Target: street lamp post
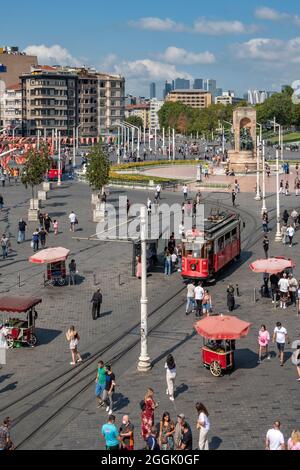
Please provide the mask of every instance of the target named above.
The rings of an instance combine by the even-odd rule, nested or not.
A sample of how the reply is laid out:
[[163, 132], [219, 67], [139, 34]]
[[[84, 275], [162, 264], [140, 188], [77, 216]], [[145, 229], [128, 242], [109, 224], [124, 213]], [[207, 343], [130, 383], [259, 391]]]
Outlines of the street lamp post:
[[276, 132], [276, 127], [278, 127], [279, 146], [281, 157], [281, 161], [285, 160], [284, 159], [283, 150], [283, 135], [282, 126], [278, 123], [276, 122], [276, 118], [275, 116], [273, 120], [274, 124], [274, 132]]
[[61, 184], [61, 131], [59, 131], [58, 134], [58, 180], [57, 185], [60, 186]]
[[73, 130], [73, 168], [77, 167], [76, 166], [76, 128], [74, 125]]
[[173, 155], [173, 159], [174, 161], [176, 157], [175, 142], [175, 130], [173, 127], [173, 143], [172, 147]]
[[262, 214], [267, 211], [266, 202], [266, 196], [265, 177], [265, 140], [263, 140], [262, 145], [262, 186], [262, 207], [261, 212]]
[[120, 164], [120, 126], [118, 126], [118, 137], [117, 152], [118, 153], [117, 158], [118, 164]]
[[262, 125], [258, 123], [257, 124], [257, 125], [260, 129], [260, 134], [258, 138], [257, 136], [257, 173], [256, 171], [257, 178], [256, 187], [257, 187], [255, 199], [256, 200], [258, 201], [261, 200], [260, 189], [260, 158], [262, 142]]
[[147, 321], [147, 306], [148, 302], [147, 295], [147, 267], [146, 244], [146, 239], [147, 235], [146, 230], [146, 224], [147, 216], [146, 207], [143, 205], [140, 212], [140, 223], [141, 245], [141, 262], [142, 266], [141, 281], [141, 298], [140, 302], [141, 306], [141, 352], [137, 368], [141, 372], [148, 372], [151, 368], [151, 363], [150, 358], [148, 354], [147, 345], [148, 328]]
[[157, 154], [157, 128], [155, 128], [155, 157]]
[[275, 241], [277, 242], [281, 241], [281, 235], [280, 216], [280, 203], [279, 184], [279, 150], [276, 150], [276, 199], [277, 219], [276, 230]]
[[163, 128], [163, 138], [162, 149], [162, 153], [164, 157], [165, 154], [165, 128]]
[[170, 132], [170, 128], [169, 126], [168, 138], [169, 136], [168, 143], [168, 157], [170, 161], [171, 158], [171, 152], [170, 143], [171, 139]]

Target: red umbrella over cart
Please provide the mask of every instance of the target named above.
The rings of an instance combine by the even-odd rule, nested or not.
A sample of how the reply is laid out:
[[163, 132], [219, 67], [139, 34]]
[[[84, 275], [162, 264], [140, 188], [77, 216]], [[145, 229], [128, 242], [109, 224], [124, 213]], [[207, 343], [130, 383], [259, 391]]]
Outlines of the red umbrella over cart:
[[283, 257], [272, 257], [274, 258], [263, 259], [259, 259], [250, 264], [249, 266], [252, 271], [256, 273], [261, 273], [276, 274], [295, 267], [295, 263], [293, 260]]
[[47, 264], [47, 281], [54, 285], [58, 284], [58, 285], [62, 286], [66, 284], [66, 261], [69, 255], [70, 250], [62, 247], [57, 247], [53, 248], [49, 248], [36, 253], [29, 258], [29, 262], [37, 264]]
[[197, 322], [194, 326], [197, 333], [204, 338], [202, 350], [202, 361], [204, 366], [210, 369], [213, 376], [217, 377], [221, 376], [222, 371], [231, 370], [234, 368], [234, 362], [235, 340], [242, 338], [248, 335], [251, 324], [240, 319], [234, 316], [224, 315], [215, 315], [211, 316], [208, 316]]

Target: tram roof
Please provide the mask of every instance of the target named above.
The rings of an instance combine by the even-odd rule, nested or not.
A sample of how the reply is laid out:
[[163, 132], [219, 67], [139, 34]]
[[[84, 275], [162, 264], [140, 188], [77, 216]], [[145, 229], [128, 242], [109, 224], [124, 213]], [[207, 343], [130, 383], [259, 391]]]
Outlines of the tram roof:
[[230, 212], [222, 212], [215, 216], [211, 216], [204, 221], [204, 226], [205, 232], [215, 232], [234, 220], [238, 220], [239, 218], [238, 214]]

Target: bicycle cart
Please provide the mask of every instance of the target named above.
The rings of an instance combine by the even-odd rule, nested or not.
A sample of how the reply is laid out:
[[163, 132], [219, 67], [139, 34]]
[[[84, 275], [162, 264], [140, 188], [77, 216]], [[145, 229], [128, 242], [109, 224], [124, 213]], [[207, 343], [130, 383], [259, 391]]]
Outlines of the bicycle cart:
[[194, 327], [197, 333], [204, 338], [202, 350], [202, 362], [205, 368], [209, 368], [212, 375], [216, 377], [220, 377], [224, 371], [235, 369], [234, 368], [235, 340], [247, 336], [251, 325], [250, 323], [243, 321], [233, 316], [213, 315], [205, 318], [197, 322]]
[[11, 349], [18, 345], [25, 344], [31, 347], [35, 346], [37, 342], [37, 338], [35, 332], [35, 322], [38, 316], [36, 311], [35, 306], [42, 302], [42, 299], [30, 297], [13, 297], [5, 296], [0, 298], [0, 312], [26, 314], [27, 316], [25, 320], [18, 318], [13, 318], [9, 317], [5, 319], [2, 325], [6, 332], [6, 340], [8, 348]]
[[47, 271], [45, 277], [44, 284], [48, 283], [54, 286], [57, 285], [62, 286], [67, 283], [66, 266], [66, 261], [69, 255], [70, 250], [60, 247], [54, 248], [49, 248], [34, 254], [29, 259], [30, 263], [41, 264], [47, 264]]

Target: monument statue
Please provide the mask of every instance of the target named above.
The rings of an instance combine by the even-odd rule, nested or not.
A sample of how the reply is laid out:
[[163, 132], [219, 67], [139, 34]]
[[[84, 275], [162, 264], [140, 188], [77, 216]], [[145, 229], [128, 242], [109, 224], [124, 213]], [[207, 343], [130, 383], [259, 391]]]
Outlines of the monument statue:
[[235, 173], [242, 172], [247, 168], [247, 171], [256, 171], [257, 165], [257, 146], [256, 129], [257, 125], [256, 116], [256, 110], [251, 107], [242, 107], [236, 109], [233, 114], [234, 144], [235, 142], [234, 149], [228, 152], [229, 162], [229, 169]]

